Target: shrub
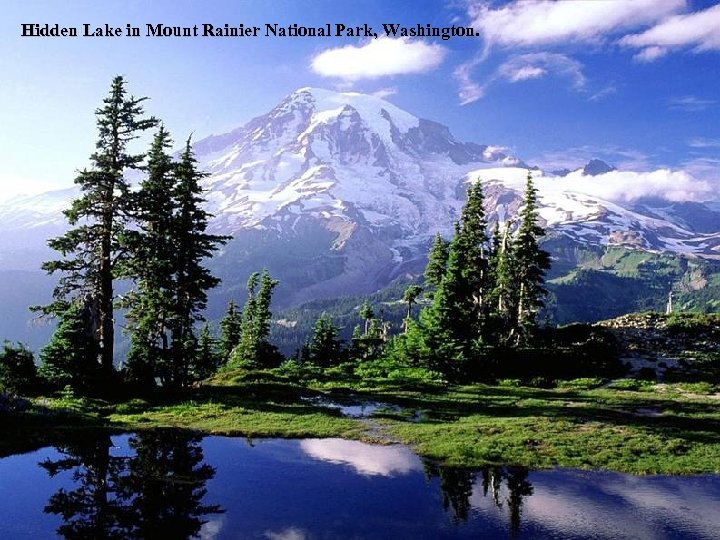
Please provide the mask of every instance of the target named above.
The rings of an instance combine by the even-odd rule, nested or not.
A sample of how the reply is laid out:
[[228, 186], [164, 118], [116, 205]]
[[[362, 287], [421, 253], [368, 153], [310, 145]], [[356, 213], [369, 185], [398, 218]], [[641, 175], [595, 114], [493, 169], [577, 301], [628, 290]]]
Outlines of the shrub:
[[34, 361], [33, 354], [23, 344], [12, 345], [9, 341], [5, 341], [0, 356], [0, 389], [10, 394], [24, 394], [31, 393], [37, 387], [37, 370]]

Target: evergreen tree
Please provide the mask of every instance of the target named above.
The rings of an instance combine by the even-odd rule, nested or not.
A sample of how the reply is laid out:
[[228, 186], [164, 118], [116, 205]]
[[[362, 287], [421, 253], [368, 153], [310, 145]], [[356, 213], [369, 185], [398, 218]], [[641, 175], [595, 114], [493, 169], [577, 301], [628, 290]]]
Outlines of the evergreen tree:
[[173, 379], [175, 384], [182, 386], [187, 383], [189, 366], [193, 363], [197, 342], [194, 333], [195, 323], [202, 320], [201, 313], [207, 306], [207, 291], [221, 282], [204, 265], [204, 261], [212, 256], [219, 246], [224, 244], [232, 237], [207, 234], [207, 227], [210, 214], [203, 209], [204, 198], [200, 180], [208, 175], [198, 170], [189, 138], [175, 168], [176, 183], [172, 194], [176, 212], [174, 223], [174, 245], [176, 252], [174, 262], [176, 279], [173, 312], [170, 326], [173, 343]]
[[428, 259], [428, 262], [424, 272], [424, 281], [426, 289], [433, 290], [437, 289], [446, 272], [448, 256], [449, 242], [445, 241], [438, 232], [434, 239]]
[[517, 269], [513, 249], [513, 244], [510, 234], [511, 223], [507, 222], [501, 231], [498, 224], [494, 238], [493, 256], [491, 262], [491, 266], [495, 279], [495, 284], [491, 296], [495, 315], [498, 323], [496, 339], [501, 343], [505, 343], [514, 332], [514, 322], [513, 317], [516, 312], [517, 288], [516, 277]]
[[121, 267], [124, 275], [135, 279], [135, 290], [128, 294], [123, 303], [129, 307], [126, 317], [127, 329], [131, 336], [131, 344], [125, 368], [127, 377], [138, 385], [153, 386], [156, 375], [167, 385], [170, 381], [170, 359], [171, 349], [175, 344], [171, 342], [168, 327], [173, 311], [173, 302], [176, 289], [175, 263], [177, 248], [175, 241], [175, 205], [171, 196], [175, 182], [174, 171], [175, 165], [168, 151], [171, 147], [171, 141], [168, 133], [162, 125], [154, 138], [148, 155], [147, 176], [140, 185], [140, 190], [134, 197], [133, 214], [139, 225], [137, 229], [126, 231], [122, 238], [124, 246], [131, 255]]
[[467, 267], [466, 252], [458, 246], [457, 235], [451, 243], [446, 273], [433, 297], [432, 305], [421, 312], [420, 320], [424, 343], [423, 349], [429, 351], [430, 368], [438, 370], [453, 378], [457, 378], [466, 368], [469, 361], [473, 355], [473, 342], [475, 337], [476, 319], [474, 315], [471, 295], [462, 271]]
[[179, 162], [174, 162], [167, 152], [172, 144], [168, 134], [162, 126], [153, 141], [148, 157], [148, 172], [135, 199], [134, 215], [138, 223], [137, 230], [128, 231], [123, 238], [131, 256], [123, 267], [127, 275], [136, 279], [136, 290], [128, 296], [127, 303], [130, 307], [127, 316], [131, 339], [127, 370], [131, 380], [153, 386], [155, 377], [159, 377], [164, 385], [181, 387], [189, 383], [191, 366], [196, 364], [197, 340], [194, 334], [194, 327], [207, 303], [207, 290], [219, 282], [203, 265], [204, 259], [210, 256], [228, 238], [206, 234], [208, 215], [202, 208], [203, 199], [199, 181], [204, 175], [197, 170], [189, 140]]
[[23, 345], [19, 344], [14, 347], [10, 342], [5, 341], [0, 352], [0, 391], [12, 394], [25, 394], [35, 390], [37, 379], [37, 372], [32, 352]]
[[143, 118], [142, 102], [147, 98], [136, 98], [127, 96], [125, 79], [120, 76], [114, 78], [109, 95], [95, 112], [97, 118], [98, 138], [95, 152], [91, 155], [92, 169], [82, 171], [74, 182], [80, 186], [82, 193], [64, 213], [72, 228], [65, 234], [49, 241], [49, 245], [62, 255], [62, 259], [44, 263], [42, 267], [50, 273], [58, 271], [63, 273], [54, 292], [54, 302], [41, 309], [46, 313], [57, 315], [65, 310], [70, 299], [76, 297], [90, 298], [97, 316], [96, 341], [99, 361], [106, 372], [112, 372], [114, 329], [113, 283], [116, 262], [120, 252], [118, 248], [118, 234], [124, 228], [129, 202], [128, 187], [123, 175], [127, 170], [140, 169], [145, 155], [129, 153], [128, 144], [142, 132], [158, 124], [154, 118]]
[[97, 344], [93, 336], [91, 315], [89, 311], [89, 306], [84, 306], [77, 301], [70, 304], [59, 316], [59, 323], [48, 345], [42, 349], [40, 356], [41, 364], [38, 374], [55, 388], [62, 388], [68, 384], [76, 391], [83, 393], [90, 389], [92, 381], [96, 376], [99, 369], [97, 362]]
[[449, 245], [445, 272], [433, 297], [433, 304], [421, 313], [420, 321], [425, 343], [424, 349], [430, 351], [431, 368], [440, 370], [452, 377], [459, 377], [466, 369], [469, 363], [477, 354], [478, 348], [486, 337], [489, 310], [489, 294], [492, 289], [492, 275], [488, 262], [490, 247], [486, 230], [487, 226], [483, 204], [484, 200], [481, 185], [479, 181], [468, 188], [468, 200], [455, 227], [455, 234]]
[[516, 298], [515, 303], [516, 314], [515, 318], [519, 333], [519, 340], [526, 340], [536, 325], [538, 311], [544, 306], [544, 298], [547, 293], [544, 283], [545, 273], [550, 267], [550, 258], [549, 253], [539, 247], [539, 241], [545, 234], [544, 229], [538, 225], [537, 202], [537, 192], [532, 180], [532, 175], [528, 171], [524, 199], [525, 204], [520, 213], [521, 221], [512, 248], [515, 277]]
[[279, 282], [270, 277], [269, 271], [265, 270], [260, 274], [256, 272], [251, 275], [247, 283], [248, 299], [243, 310], [241, 333], [238, 345], [233, 350], [228, 364], [231, 368], [244, 366], [253, 367], [267, 366], [277, 363], [280, 358], [276, 348], [270, 345], [267, 339], [269, 335], [271, 318], [270, 305], [273, 291]]
[[493, 278], [488, 261], [490, 249], [484, 205], [484, 197], [480, 180], [468, 188], [468, 199], [462, 210], [458, 232], [453, 240], [450, 249], [461, 250], [464, 266], [461, 270], [461, 279], [471, 299], [471, 308], [477, 320], [473, 328], [478, 334], [482, 333], [484, 321], [488, 312], [487, 296], [492, 288]]
[[323, 313], [317, 320], [314, 326], [313, 333], [307, 349], [307, 358], [310, 362], [322, 367], [326, 367], [339, 362], [341, 358], [342, 346], [338, 336], [339, 329], [333, 324], [332, 319], [328, 314]]
[[196, 353], [194, 354], [191, 366], [190, 373], [192, 380], [200, 380], [205, 379], [215, 374], [220, 366], [221, 361], [221, 357], [218, 351], [218, 347], [217, 340], [212, 336], [209, 324], [206, 322], [202, 329], [198, 340]]
[[220, 334], [219, 353], [223, 361], [228, 361], [233, 350], [238, 344], [240, 340], [242, 329], [242, 314], [238, 310], [235, 303], [232, 299], [228, 304], [228, 307], [224, 316], [220, 323]]

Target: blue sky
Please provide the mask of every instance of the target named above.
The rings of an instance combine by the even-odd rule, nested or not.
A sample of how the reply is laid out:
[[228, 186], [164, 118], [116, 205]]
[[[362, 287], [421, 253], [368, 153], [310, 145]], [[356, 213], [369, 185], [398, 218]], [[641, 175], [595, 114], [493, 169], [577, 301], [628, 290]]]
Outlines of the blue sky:
[[[682, 171], [720, 187], [720, 5], [716, 2], [685, 0], [593, 0], [488, 2], [477, 0], [419, 1], [234, 0], [205, 2], [185, 0], [67, 1], [5, 0], [0, 18], [0, 199], [16, 193], [72, 186], [75, 170], [85, 166], [95, 143], [94, 109], [102, 102], [114, 74], [126, 76], [131, 93], [150, 97], [145, 109], [163, 120], [178, 142], [193, 132], [196, 139], [227, 131], [266, 111], [294, 89], [305, 86], [376, 93], [413, 114], [447, 124], [458, 139], [506, 147], [510, 153], [544, 168], [576, 167], [597, 156], [623, 169], [643, 171], [665, 168]], [[308, 38], [235, 37], [157, 38], [144, 36], [145, 25], [158, 23], [185, 26], [215, 24], [320, 26], [324, 24], [371, 25], [379, 39], [350, 37]], [[32, 38], [20, 36], [22, 23], [56, 24], [67, 27], [135, 25], [144, 32], [141, 38], [118, 37]], [[472, 38], [383, 39], [382, 23], [472, 26], [479, 35]]]

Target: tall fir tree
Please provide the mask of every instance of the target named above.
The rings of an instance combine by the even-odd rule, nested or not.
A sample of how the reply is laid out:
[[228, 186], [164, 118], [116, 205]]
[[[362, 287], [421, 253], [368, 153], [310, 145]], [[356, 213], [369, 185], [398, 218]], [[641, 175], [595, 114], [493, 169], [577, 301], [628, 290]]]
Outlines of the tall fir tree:
[[153, 386], [156, 376], [165, 384], [169, 384], [171, 348], [175, 345], [171, 342], [168, 327], [173, 311], [173, 298], [176, 290], [175, 261], [177, 248], [175, 244], [175, 205], [171, 196], [175, 181], [174, 171], [175, 165], [168, 151], [171, 147], [171, 138], [162, 125], [154, 137], [148, 156], [147, 175], [140, 185], [140, 189], [134, 196], [133, 215], [138, 224], [137, 228], [126, 231], [123, 237], [123, 244], [131, 255], [122, 266], [122, 274], [135, 279], [135, 289], [128, 294], [122, 303], [129, 308], [126, 315], [127, 329], [132, 339], [125, 367], [127, 376], [136, 383], [145, 386]]
[[493, 277], [489, 263], [490, 247], [487, 231], [488, 226], [484, 208], [484, 197], [480, 180], [469, 187], [467, 201], [462, 210], [459, 229], [450, 248], [463, 251], [464, 266], [461, 273], [463, 283], [471, 297], [471, 308], [475, 316], [474, 329], [478, 334], [482, 334], [484, 323], [488, 313], [488, 295], [492, 287]]
[[409, 323], [412, 318], [412, 308], [417, 302], [418, 297], [419, 297], [423, 290], [419, 285], [413, 285], [408, 286], [405, 290], [403, 296], [403, 302], [407, 303], [407, 308], [406, 315], [404, 323], [404, 329], [406, 333], [408, 328]]
[[240, 340], [242, 331], [242, 314], [238, 309], [233, 299], [228, 304], [228, 306], [224, 316], [220, 322], [220, 330], [219, 353], [224, 362], [227, 362], [233, 350], [238, 344]]
[[512, 246], [512, 257], [515, 273], [515, 319], [518, 331], [518, 340], [526, 342], [536, 325], [538, 312], [544, 305], [544, 299], [547, 293], [544, 283], [545, 273], [550, 267], [550, 256], [548, 252], [540, 248], [539, 242], [546, 232], [538, 223], [537, 202], [537, 191], [533, 184], [532, 175], [528, 172], [524, 196], [524, 206], [520, 213], [520, 224]]
[[96, 325], [93, 332], [97, 345], [98, 359], [105, 372], [113, 372], [114, 332], [114, 311], [113, 284], [116, 262], [120, 254], [118, 247], [118, 234], [124, 229], [129, 204], [128, 187], [123, 175], [126, 171], [141, 168], [145, 155], [130, 153], [129, 144], [141, 133], [157, 124], [157, 119], [144, 117], [142, 102], [147, 98], [136, 98], [127, 95], [125, 80], [119, 75], [113, 79], [109, 95], [95, 112], [98, 131], [96, 150], [90, 157], [92, 168], [81, 172], [74, 182], [80, 186], [81, 194], [64, 213], [72, 228], [65, 234], [49, 241], [49, 245], [62, 255], [63, 259], [45, 262], [42, 268], [51, 273], [58, 271], [63, 273], [54, 291], [54, 302], [42, 309], [45, 313], [60, 314], [67, 308], [70, 298], [81, 297], [89, 299], [97, 316]]
[[494, 236], [493, 245], [493, 255], [490, 262], [495, 281], [493, 290], [490, 297], [496, 321], [494, 338], [497, 344], [506, 345], [516, 332], [514, 317], [516, 313], [517, 287], [516, 277], [517, 268], [513, 250], [513, 243], [510, 233], [513, 222], [507, 222], [501, 229], [498, 223]]
[[206, 259], [210, 258], [218, 248], [232, 237], [208, 234], [207, 229], [210, 215], [203, 207], [204, 199], [202, 195], [203, 191], [199, 181], [208, 175], [198, 169], [189, 138], [175, 168], [176, 183], [172, 195], [177, 214], [174, 221], [175, 273], [176, 277], [173, 316], [170, 325], [173, 347], [172, 369], [175, 385], [184, 386], [188, 381], [189, 368], [192, 363], [197, 345], [197, 340], [194, 334], [195, 323], [202, 320], [201, 313], [207, 306], [207, 291], [219, 284], [220, 280], [212, 274], [205, 264]]
[[482, 335], [487, 329], [489, 292], [492, 287], [492, 276], [488, 260], [490, 246], [487, 234], [487, 223], [484, 210], [482, 187], [479, 181], [468, 188], [468, 200], [463, 208], [460, 219], [455, 226], [455, 234], [449, 245], [445, 272], [434, 294], [432, 305], [421, 313], [420, 322], [427, 350], [431, 352], [432, 368], [441, 370], [452, 377], [457, 377], [467, 368], [469, 363], [476, 355], [479, 346], [487, 336]]
[[428, 259], [428, 262], [424, 272], [424, 282], [427, 292], [430, 293], [438, 287], [445, 274], [447, 265], [448, 257], [449, 242], [443, 239], [438, 232], [434, 238]]
[[374, 310], [368, 300], [365, 300], [360, 307], [358, 313], [360, 317], [364, 320], [364, 336], [366, 337], [370, 334], [371, 326], [371, 321], [374, 320], [375, 316]]
[[148, 172], [135, 199], [134, 213], [138, 226], [124, 235], [125, 244], [131, 255], [123, 266], [127, 275], [135, 279], [136, 288], [128, 297], [128, 327], [131, 334], [131, 346], [128, 356], [128, 375], [136, 382], [152, 386], [155, 378], [160, 378], [164, 386], [182, 387], [191, 382], [191, 368], [198, 350], [194, 327], [207, 303], [207, 290], [219, 282], [202, 263], [227, 239], [206, 233], [208, 215], [202, 208], [203, 199], [199, 181], [204, 175], [197, 170], [189, 140], [178, 163], [166, 153], [172, 144], [168, 134], [162, 126], [154, 139], [148, 157]]
[[433, 303], [420, 313], [420, 327], [424, 342], [424, 348], [429, 354], [430, 368], [438, 370], [453, 378], [459, 377], [466, 367], [473, 354], [473, 341], [475, 337], [475, 318], [473, 310], [472, 298], [462, 271], [468, 266], [464, 251], [456, 243], [457, 233], [450, 246], [449, 255], [445, 275], [433, 297]]

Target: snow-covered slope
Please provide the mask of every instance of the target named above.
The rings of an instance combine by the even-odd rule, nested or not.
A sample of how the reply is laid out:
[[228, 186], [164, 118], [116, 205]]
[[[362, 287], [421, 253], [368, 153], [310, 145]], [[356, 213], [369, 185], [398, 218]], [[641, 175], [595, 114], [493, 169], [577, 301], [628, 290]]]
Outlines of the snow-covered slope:
[[[552, 175], [545, 175], [540, 171], [534, 171], [533, 175], [539, 196], [539, 213], [543, 226], [553, 233], [567, 237], [582, 245], [599, 246], [620, 246], [656, 252], [667, 252], [720, 260], [720, 216], [714, 203], [680, 203], [659, 199], [651, 200], [643, 199], [624, 206], [572, 188]], [[518, 168], [480, 170], [469, 173], [468, 182], [481, 177], [485, 186], [488, 207], [493, 217], [505, 221], [516, 215], [522, 203], [520, 195], [527, 175], [527, 170]], [[612, 182], [613, 170], [595, 176], [593, 182]]]
[[211, 211], [217, 215], [217, 225], [226, 231], [258, 226], [292, 227], [298, 216], [311, 216], [327, 220], [340, 220], [359, 226], [398, 228], [401, 237], [421, 237], [439, 230], [449, 231], [450, 219], [461, 205], [458, 188], [467, 171], [478, 167], [518, 162], [486, 146], [460, 143], [441, 125], [417, 118], [380, 99], [366, 95], [305, 88], [292, 94], [268, 114], [229, 134], [198, 141], [196, 147], [197, 157], [211, 175], [207, 182]]
[[[449, 234], [463, 202], [466, 181], [481, 179], [487, 184], [490, 219], [506, 220], [518, 208], [527, 166], [516, 158], [505, 155], [492, 146], [457, 142], [446, 127], [431, 121], [419, 119], [381, 99], [368, 95], [304, 88], [294, 92], [269, 113], [228, 134], [205, 139], [196, 144], [197, 157], [211, 175], [207, 181], [211, 210], [217, 215], [216, 227], [226, 233], [254, 227], [270, 228], [282, 232], [293, 228], [301, 217], [323, 220], [331, 230], [338, 230], [334, 248], [341, 247], [357, 227], [366, 227], [383, 237], [398, 261], [398, 249], [423, 247], [435, 232]], [[554, 182], [555, 176], [534, 171], [540, 190], [541, 214], [550, 228], [576, 240], [599, 245], [624, 245], [648, 250], [669, 251], [708, 257], [720, 257], [718, 230], [699, 231], [652, 206], [626, 207], [568, 187], [567, 182]], [[615, 169], [596, 159], [566, 178], [581, 175], [601, 184]], [[720, 214], [708, 208], [710, 214], [720, 218]]]

